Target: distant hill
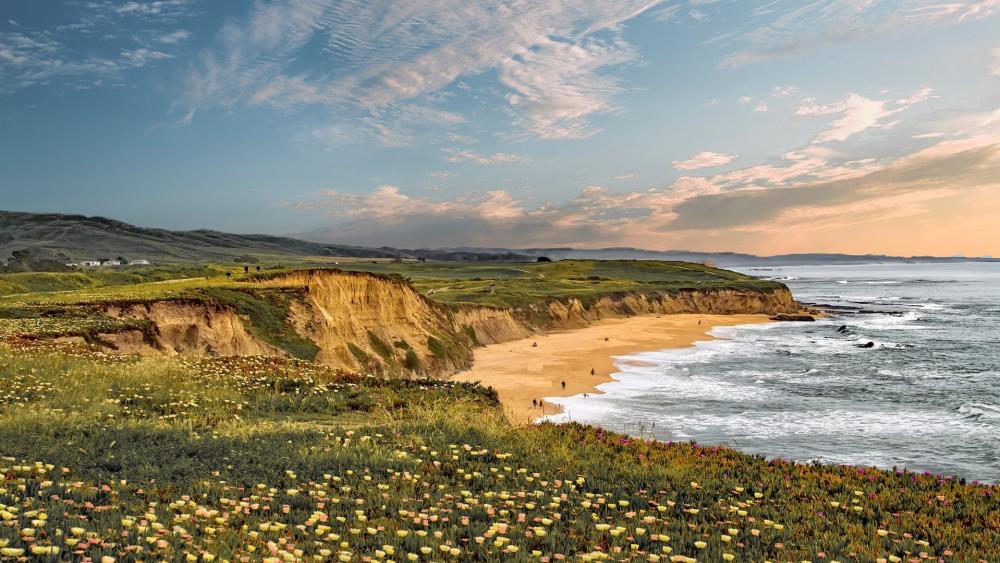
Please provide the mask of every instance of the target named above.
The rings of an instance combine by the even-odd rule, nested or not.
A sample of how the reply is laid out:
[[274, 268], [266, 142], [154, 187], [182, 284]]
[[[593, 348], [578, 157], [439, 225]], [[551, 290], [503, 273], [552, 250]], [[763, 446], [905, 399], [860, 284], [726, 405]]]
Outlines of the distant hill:
[[[489, 254], [513, 253], [536, 257], [543, 256], [553, 259], [588, 259], [619, 260], [626, 259], [680, 261], [702, 263], [709, 262], [722, 268], [757, 266], [821, 265], [844, 264], [899, 263], [941, 263], [974, 261], [979, 262], [1000, 262], [998, 258], [980, 257], [973, 258], [959, 257], [913, 256], [907, 257], [868, 254], [858, 255], [823, 253], [809, 253], [766, 256], [727, 252], [703, 252], [676, 250], [660, 251], [623, 247], [595, 249], [578, 249], [566, 247], [509, 249], [505, 248], [472, 248], [460, 247], [437, 250], [455, 253], [461, 252]], [[406, 252], [419, 255], [427, 251], [417, 250], [407, 250]]]
[[37, 255], [65, 258], [74, 261], [121, 257], [170, 262], [228, 261], [253, 258], [262, 259], [288, 257], [343, 257], [388, 258], [406, 255], [397, 250], [369, 248], [308, 242], [292, 238], [254, 234], [245, 235], [206, 230], [180, 231], [140, 227], [108, 218], [73, 215], [0, 211], [0, 261], [6, 260], [13, 252], [27, 250]]
[[626, 259], [707, 262], [723, 267], [922, 262], [1000, 261], [990, 258], [938, 257], [925, 256], [905, 257], [876, 255], [816, 254], [797, 254], [766, 256], [726, 252], [660, 251], [629, 248], [576, 249], [563, 247], [518, 249], [461, 247], [437, 249], [398, 249], [387, 247], [374, 248], [307, 241], [295, 238], [258, 234], [234, 234], [211, 230], [177, 231], [140, 227], [112, 219], [78, 215], [0, 211], [0, 264], [17, 252], [29, 251], [33, 258], [60, 262], [122, 257], [160, 262], [243, 262], [306, 259], [313, 257], [399, 258], [470, 262], [529, 262], [543, 256], [552, 259]]
[[294, 238], [260, 234], [235, 234], [205, 229], [182, 231], [140, 227], [109, 218], [67, 214], [0, 211], [0, 265], [16, 253], [29, 256], [36, 263], [44, 262], [50, 265], [87, 260], [110, 259], [120, 257], [166, 263], [272, 261], [329, 257], [418, 259], [472, 262], [506, 262], [533, 261], [535, 257], [508, 250], [493, 252], [481, 250], [402, 250], [386, 247], [375, 248], [306, 241]]

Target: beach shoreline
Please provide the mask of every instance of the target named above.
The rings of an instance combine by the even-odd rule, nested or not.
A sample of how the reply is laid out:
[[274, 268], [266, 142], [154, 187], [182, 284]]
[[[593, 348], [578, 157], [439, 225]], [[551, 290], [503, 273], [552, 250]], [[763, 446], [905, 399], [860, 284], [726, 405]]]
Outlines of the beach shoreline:
[[518, 340], [485, 346], [474, 350], [473, 368], [451, 376], [454, 381], [478, 382], [496, 390], [511, 421], [517, 424], [529, 424], [541, 417], [561, 413], [561, 406], [547, 401], [548, 398], [602, 393], [596, 386], [613, 381], [612, 374], [618, 372], [614, 357], [658, 350], [691, 346], [696, 342], [714, 339], [709, 333], [714, 327], [770, 322], [766, 314], [722, 315], [688, 314], [665, 314], [604, 319], [582, 328], [554, 331]]

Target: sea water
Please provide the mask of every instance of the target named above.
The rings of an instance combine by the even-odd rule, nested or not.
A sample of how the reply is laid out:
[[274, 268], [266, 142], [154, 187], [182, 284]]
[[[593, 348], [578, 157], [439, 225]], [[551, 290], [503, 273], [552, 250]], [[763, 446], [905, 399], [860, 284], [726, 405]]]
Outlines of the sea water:
[[599, 386], [605, 394], [548, 399], [564, 406], [564, 413], [551, 418], [577, 421], [664, 440], [728, 445], [745, 451], [788, 459], [925, 471], [983, 481], [1000, 482], [1000, 263], [955, 263], [743, 268], [745, 273], [786, 283], [798, 301], [834, 306], [832, 315], [813, 323], [773, 323], [714, 328], [710, 333], [716, 340], [700, 342], [691, 347], [618, 357], [615, 381]]

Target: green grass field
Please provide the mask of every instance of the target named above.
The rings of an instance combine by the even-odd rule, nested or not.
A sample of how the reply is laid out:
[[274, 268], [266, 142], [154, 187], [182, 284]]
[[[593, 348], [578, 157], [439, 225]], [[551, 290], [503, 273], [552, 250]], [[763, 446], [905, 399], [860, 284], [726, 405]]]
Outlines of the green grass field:
[[396, 275], [408, 279], [418, 290], [441, 302], [457, 304], [468, 303], [517, 308], [573, 297], [588, 301], [616, 293], [633, 292], [674, 292], [682, 288], [710, 289], [715, 288], [754, 289], [774, 289], [782, 285], [730, 271], [692, 263], [674, 262], [618, 260], [614, 261], [567, 260], [554, 262], [515, 264], [415, 263], [396, 264], [389, 262], [376, 264], [361, 262], [339, 266], [346, 270], [357, 270]]
[[[162, 299], [204, 299], [227, 303], [241, 313], [258, 336], [291, 350], [303, 342], [284, 341], [288, 301], [302, 288], [267, 285], [219, 270], [216, 275], [128, 285], [122, 283], [0, 297], [0, 548], [0, 560], [186, 561], [552, 561], [566, 560], [671, 561], [992, 561], [1000, 551], [1000, 487], [967, 483], [955, 478], [862, 468], [795, 464], [692, 443], [668, 444], [646, 441], [579, 425], [514, 427], [505, 418], [492, 389], [431, 379], [391, 379], [344, 373], [302, 359], [125, 357], [81, 347], [16, 338], [24, 335], [89, 334], [110, 328], [100, 323], [125, 322], [96, 315], [94, 303]], [[691, 264], [569, 261], [537, 264], [353, 264], [348, 267], [408, 278], [420, 291], [446, 304], [477, 303], [519, 307], [572, 297], [590, 299], [619, 292], [728, 287], [768, 289], [780, 285]]]

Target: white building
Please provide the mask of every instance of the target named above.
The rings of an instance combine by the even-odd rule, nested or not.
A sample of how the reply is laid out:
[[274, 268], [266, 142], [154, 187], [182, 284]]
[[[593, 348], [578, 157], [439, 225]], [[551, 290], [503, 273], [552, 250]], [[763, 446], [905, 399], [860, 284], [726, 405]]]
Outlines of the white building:
[[83, 267], [97, 267], [101, 266], [101, 262], [96, 260], [85, 260], [87, 261], [83, 261], [79, 264]]
[[138, 265], [150, 265], [150, 261], [143, 259], [138, 259], [134, 260], [130, 260], [129, 265], [137, 266]]

